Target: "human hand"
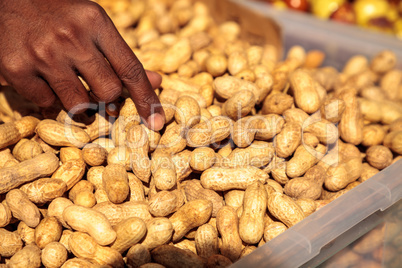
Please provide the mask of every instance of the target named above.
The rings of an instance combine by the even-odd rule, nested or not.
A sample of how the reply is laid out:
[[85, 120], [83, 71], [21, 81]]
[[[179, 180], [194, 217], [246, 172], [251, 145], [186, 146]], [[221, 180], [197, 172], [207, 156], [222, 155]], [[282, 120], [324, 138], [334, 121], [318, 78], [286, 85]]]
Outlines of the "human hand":
[[[41, 0], [16, 0], [10, 1], [0, 0], [0, 26], [2, 30], [0, 46], [0, 83], [6, 82], [15, 88], [17, 92], [41, 107], [50, 107], [58, 96], [67, 110], [73, 109], [79, 112], [83, 112], [89, 104], [89, 95], [96, 101], [111, 102], [120, 96], [123, 85], [128, 90], [144, 123], [153, 130], [159, 130], [163, 127], [165, 120], [164, 113], [157, 96], [153, 89], [159, 86], [162, 78], [157, 74], [152, 72], [145, 72], [142, 65], [120, 35], [105, 11], [96, 3], [86, 0], [59, 0], [55, 1]], [[88, 93], [79, 79], [78, 74], [86, 81], [92, 91]]]

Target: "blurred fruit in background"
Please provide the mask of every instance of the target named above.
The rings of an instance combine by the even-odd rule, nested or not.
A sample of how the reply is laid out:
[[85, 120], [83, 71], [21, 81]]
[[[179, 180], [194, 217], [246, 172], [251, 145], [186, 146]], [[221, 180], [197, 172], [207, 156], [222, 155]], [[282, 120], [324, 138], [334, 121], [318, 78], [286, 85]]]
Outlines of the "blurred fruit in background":
[[291, 9], [297, 10], [300, 11], [308, 11], [309, 7], [309, 4], [307, 0], [285, 0], [286, 5]]
[[320, 18], [327, 19], [342, 5], [347, 1], [344, 0], [310, 0], [311, 6], [311, 12], [316, 16]]
[[283, 9], [286, 8], [305, 12], [309, 12], [322, 19], [329, 19], [343, 23], [354, 24], [367, 28], [387, 33], [395, 34], [397, 37], [402, 39], [402, 0], [261, 0], [271, 4], [277, 8]]
[[334, 11], [330, 17], [333, 20], [345, 23], [355, 24], [356, 22], [356, 16], [355, 12], [351, 3], [346, 2], [341, 5], [340, 5], [338, 9]]

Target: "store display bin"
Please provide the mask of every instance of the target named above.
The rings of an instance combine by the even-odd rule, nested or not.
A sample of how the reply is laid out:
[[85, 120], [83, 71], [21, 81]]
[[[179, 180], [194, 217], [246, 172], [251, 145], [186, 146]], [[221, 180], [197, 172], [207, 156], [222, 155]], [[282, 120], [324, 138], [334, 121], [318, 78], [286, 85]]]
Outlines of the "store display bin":
[[283, 10], [277, 9], [264, 2], [245, 0], [231, 0], [240, 4], [246, 8], [254, 10], [256, 13], [263, 14], [268, 17], [273, 19], [281, 25], [285, 51], [289, 49], [292, 45], [302, 45], [306, 50], [315, 49], [320, 49], [326, 52], [326, 59], [323, 65], [330, 65], [334, 67], [341, 68], [346, 61], [352, 56], [358, 54], [364, 55], [370, 57], [384, 49], [388, 49], [394, 51], [400, 60], [398, 68], [402, 68], [402, 41], [391, 35], [362, 28], [361, 27], [328, 20], [322, 20], [307, 13], [303, 13], [291, 10]]
[[[232, 267], [282, 267], [286, 268], [295, 267], [402, 267], [402, 159], [322, 208], [255, 251], [232, 265]], [[385, 34], [368, 31], [355, 26], [347, 26], [329, 21], [323, 21], [306, 14], [285, 10], [277, 10], [261, 2], [232, 0], [246, 8], [274, 19], [280, 24], [284, 41], [285, 53], [292, 45], [302, 45], [306, 50], [319, 49], [326, 53], [326, 58], [323, 65], [329, 65], [340, 69], [351, 56], [358, 54], [364, 55], [370, 58], [382, 50], [387, 49], [394, 51], [398, 59], [400, 69], [402, 61], [402, 42], [395, 38]]]
[[[388, 240], [387, 229], [390, 233], [390, 226], [397, 226], [400, 230], [394, 235], [401, 235], [402, 229], [402, 180], [402, 159], [371, 178], [319, 210], [267, 243], [236, 263], [231, 267], [316, 267], [372, 229], [381, 224], [385, 225], [385, 230], [380, 247], [386, 247]], [[381, 267], [402, 267], [401, 251], [402, 241], [400, 241], [399, 252], [395, 257], [399, 259], [399, 265], [385, 266]], [[349, 267], [347, 266], [335, 266], [330, 267]]]

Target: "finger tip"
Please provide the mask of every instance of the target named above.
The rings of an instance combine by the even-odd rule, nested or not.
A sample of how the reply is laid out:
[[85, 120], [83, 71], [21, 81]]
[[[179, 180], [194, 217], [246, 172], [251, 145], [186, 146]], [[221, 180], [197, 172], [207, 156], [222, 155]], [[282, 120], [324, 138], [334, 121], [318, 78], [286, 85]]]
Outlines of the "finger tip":
[[165, 122], [165, 118], [160, 114], [159, 113], [155, 113], [151, 115], [150, 115], [147, 120], [147, 124], [149, 128], [155, 131], [157, 131], [161, 130], [164, 126]]

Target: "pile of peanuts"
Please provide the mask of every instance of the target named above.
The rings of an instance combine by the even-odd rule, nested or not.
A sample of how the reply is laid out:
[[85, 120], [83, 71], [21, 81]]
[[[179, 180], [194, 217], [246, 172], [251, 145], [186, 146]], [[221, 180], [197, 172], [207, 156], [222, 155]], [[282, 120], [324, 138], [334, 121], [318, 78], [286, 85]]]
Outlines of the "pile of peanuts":
[[[275, 47], [252, 45], [239, 38], [241, 27], [235, 22], [214, 23], [205, 4], [188, 0], [98, 0], [115, 23], [122, 35], [147, 69], [161, 73], [163, 77], [161, 88], [156, 89], [166, 115], [166, 125], [161, 132], [151, 131], [143, 125], [132, 100], [125, 94], [111, 106], [99, 107], [85, 114], [72, 116], [61, 108], [41, 109], [23, 100], [9, 86], [0, 90], [0, 184], [0, 267], [207, 267], [225, 267], [250, 253], [319, 209], [400, 159], [402, 152], [402, 71], [395, 69], [396, 57], [392, 51], [383, 51], [370, 60], [362, 56], [351, 57], [341, 72], [331, 67], [320, 67], [325, 55], [319, 51], [307, 51], [295, 45], [281, 61]], [[394, 249], [402, 255], [402, 244]]]

